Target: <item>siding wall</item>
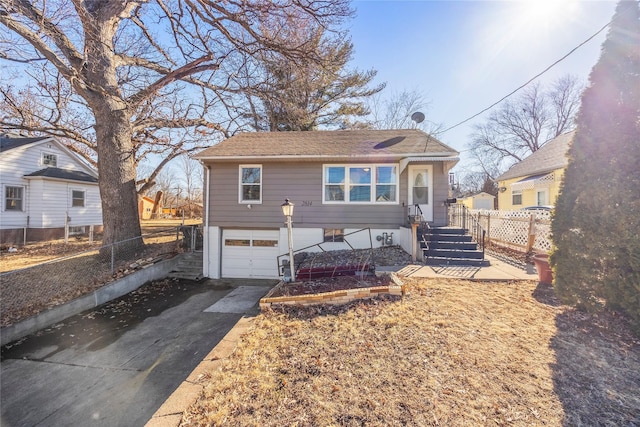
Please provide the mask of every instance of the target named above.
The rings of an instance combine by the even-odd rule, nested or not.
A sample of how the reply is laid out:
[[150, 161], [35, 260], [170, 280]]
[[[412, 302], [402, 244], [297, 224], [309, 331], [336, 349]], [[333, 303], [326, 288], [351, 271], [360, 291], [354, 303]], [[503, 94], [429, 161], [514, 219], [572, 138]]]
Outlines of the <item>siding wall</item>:
[[[55, 144], [47, 142], [41, 144], [19, 147], [2, 153], [0, 160], [0, 175], [1, 189], [0, 206], [1, 214], [0, 227], [4, 229], [23, 228], [28, 224], [30, 228], [47, 228], [64, 227], [67, 211], [71, 220], [70, 225], [102, 225], [101, 203], [98, 185], [78, 182], [71, 182], [39, 178], [25, 179], [24, 175], [43, 169], [48, 166], [42, 164], [42, 153], [48, 153], [57, 155], [57, 168], [87, 171], [79, 165], [78, 160], [70, 156]], [[6, 186], [18, 186], [23, 187], [23, 211], [5, 211], [5, 190]], [[71, 190], [78, 190], [85, 191], [85, 206], [81, 208], [71, 208]]]
[[564, 168], [553, 171], [555, 180], [544, 186], [522, 190], [522, 204], [518, 205], [512, 205], [512, 184], [513, 184], [523, 179], [523, 177], [519, 177], [503, 181], [499, 181], [499, 187], [505, 187], [506, 191], [498, 193], [498, 210], [517, 210], [525, 207], [537, 205], [537, 191], [543, 189], [547, 189], [547, 195], [548, 199], [547, 204], [554, 205], [558, 196], [564, 173]]
[[[221, 227], [252, 228], [280, 228], [284, 221], [280, 206], [287, 197], [295, 204], [293, 220], [295, 227], [310, 228], [314, 227], [337, 228], [395, 228], [406, 225], [408, 186], [408, 168], [403, 171], [400, 177], [399, 194], [399, 204], [393, 205], [322, 204], [322, 163], [307, 163], [276, 162], [262, 164], [262, 204], [253, 203], [249, 209], [248, 205], [238, 203], [239, 163], [208, 163], [211, 167], [211, 187], [209, 191], [209, 224]], [[446, 209], [444, 202], [448, 196], [448, 177], [443, 171], [442, 162], [435, 162], [433, 168], [434, 204], [434, 225], [444, 225], [446, 221]], [[241, 164], [258, 164], [258, 162], [247, 161]]]

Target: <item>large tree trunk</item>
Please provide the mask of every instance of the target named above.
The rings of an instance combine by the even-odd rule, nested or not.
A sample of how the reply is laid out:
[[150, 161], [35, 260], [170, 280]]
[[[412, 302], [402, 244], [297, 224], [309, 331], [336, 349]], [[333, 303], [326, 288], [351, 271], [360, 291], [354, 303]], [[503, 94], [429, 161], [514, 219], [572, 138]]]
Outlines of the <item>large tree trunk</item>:
[[118, 246], [123, 250], [134, 251], [142, 247], [141, 232], [138, 213], [137, 193], [135, 183], [136, 175], [131, 138], [130, 118], [125, 110], [114, 110], [105, 105], [103, 110], [100, 114], [96, 114], [96, 129], [98, 160], [100, 174], [99, 185], [102, 202], [104, 230], [103, 243], [108, 244], [119, 242]]
[[84, 85], [80, 89], [84, 94], [94, 114], [98, 159], [99, 185], [102, 202], [104, 231], [103, 244], [116, 244], [118, 258], [133, 257], [135, 252], [143, 247], [139, 220], [136, 187], [136, 173], [133, 150], [131, 121], [134, 108], [128, 104], [119, 86], [116, 65], [118, 60], [114, 52], [113, 43], [119, 7], [117, 2], [98, 2], [86, 3], [91, 17], [87, 17], [87, 28], [94, 28], [92, 32], [85, 34], [85, 47], [88, 60], [83, 69], [85, 78]]

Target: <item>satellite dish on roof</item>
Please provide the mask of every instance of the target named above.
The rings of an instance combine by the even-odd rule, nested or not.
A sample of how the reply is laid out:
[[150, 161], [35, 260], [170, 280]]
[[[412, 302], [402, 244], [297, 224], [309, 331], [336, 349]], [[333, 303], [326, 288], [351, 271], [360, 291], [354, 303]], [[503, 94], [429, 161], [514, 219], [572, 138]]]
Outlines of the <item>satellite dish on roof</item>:
[[418, 124], [424, 121], [425, 117], [425, 115], [421, 112], [414, 112], [411, 116], [411, 120], [412, 120], [417, 124]]

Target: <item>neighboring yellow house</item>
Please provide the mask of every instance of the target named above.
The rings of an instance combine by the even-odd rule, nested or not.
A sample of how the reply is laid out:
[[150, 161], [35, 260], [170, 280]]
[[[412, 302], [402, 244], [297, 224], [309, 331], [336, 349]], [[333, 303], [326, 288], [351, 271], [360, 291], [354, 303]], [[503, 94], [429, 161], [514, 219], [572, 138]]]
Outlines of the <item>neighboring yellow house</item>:
[[464, 204], [467, 208], [472, 209], [494, 210], [494, 204], [495, 196], [485, 192], [481, 192], [474, 195], [466, 197], [460, 200], [460, 203]]
[[560, 186], [565, 169], [568, 163], [567, 152], [570, 144], [575, 134], [575, 130], [561, 135], [549, 141], [528, 157], [515, 164], [506, 172], [497, 178], [499, 191], [498, 196], [498, 209], [503, 210], [517, 210], [525, 207], [554, 205], [559, 192]]

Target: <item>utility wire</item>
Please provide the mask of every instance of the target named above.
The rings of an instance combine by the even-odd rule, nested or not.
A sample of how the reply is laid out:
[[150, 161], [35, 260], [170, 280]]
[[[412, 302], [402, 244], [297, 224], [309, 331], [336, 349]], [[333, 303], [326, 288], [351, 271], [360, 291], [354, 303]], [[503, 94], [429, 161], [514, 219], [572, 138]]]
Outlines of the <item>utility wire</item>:
[[556, 65], [568, 57], [581, 47], [590, 41], [594, 38], [610, 25], [612, 21], [610, 21], [606, 24], [595, 33], [552, 64], [520, 86], [511, 92], [489, 106], [479, 112], [460, 122], [438, 133], [442, 134], [459, 126], [475, 118], [491, 109], [500, 103], [528, 85], [538, 78], [543, 75]]

